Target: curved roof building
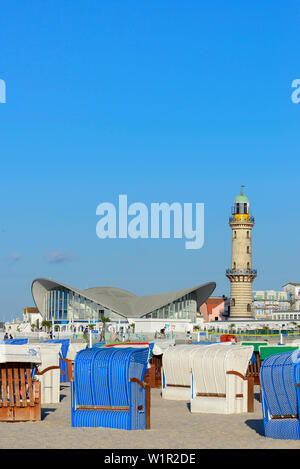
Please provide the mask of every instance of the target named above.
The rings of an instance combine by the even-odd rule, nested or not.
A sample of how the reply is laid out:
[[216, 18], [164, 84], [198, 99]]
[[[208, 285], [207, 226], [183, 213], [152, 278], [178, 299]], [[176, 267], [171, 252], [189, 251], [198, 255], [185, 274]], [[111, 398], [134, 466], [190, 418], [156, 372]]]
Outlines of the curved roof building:
[[33, 281], [32, 286], [32, 295], [36, 305], [44, 319], [60, 322], [95, 321], [100, 321], [103, 316], [108, 317], [113, 321], [123, 321], [132, 318], [181, 319], [189, 319], [194, 321], [201, 306], [212, 293], [216, 286], [214, 282], [204, 284], [171, 292], [153, 295], [138, 296], [128, 291], [113, 287], [97, 287], [80, 290], [49, 279], [40, 278]]

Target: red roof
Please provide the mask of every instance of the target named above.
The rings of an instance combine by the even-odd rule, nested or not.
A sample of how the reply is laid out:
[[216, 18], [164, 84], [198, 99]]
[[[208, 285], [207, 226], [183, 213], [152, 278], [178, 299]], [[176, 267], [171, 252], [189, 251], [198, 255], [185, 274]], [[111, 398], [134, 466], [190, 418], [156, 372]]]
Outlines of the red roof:
[[208, 314], [212, 314], [213, 309], [217, 306], [224, 302], [224, 298], [216, 297], [211, 297], [206, 300], [207, 310]]

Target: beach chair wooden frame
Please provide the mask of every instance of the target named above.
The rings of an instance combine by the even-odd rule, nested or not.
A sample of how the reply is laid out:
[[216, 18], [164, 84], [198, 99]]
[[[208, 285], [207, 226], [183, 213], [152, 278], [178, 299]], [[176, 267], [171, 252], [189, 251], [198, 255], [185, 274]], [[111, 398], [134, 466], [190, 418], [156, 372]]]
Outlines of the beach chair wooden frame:
[[[235, 371], [227, 371], [226, 375], [235, 375], [239, 377], [244, 381], [247, 381], [247, 412], [249, 413], [253, 413], [254, 411], [254, 390], [255, 378], [251, 376], [244, 376], [240, 373]], [[236, 394], [236, 397], [243, 397], [242, 393], [241, 395]]]
[[[66, 363], [66, 368], [68, 375], [66, 380], [64, 381], [67, 382], [71, 382], [73, 378], [73, 369], [74, 361], [73, 361], [69, 359], [65, 359], [60, 357], [60, 362], [62, 362]], [[61, 369], [61, 372], [59, 372], [63, 375], [65, 374], [65, 370]]]
[[150, 361], [150, 384], [151, 388], [161, 388], [162, 384], [162, 356], [153, 356]]
[[260, 359], [259, 352], [254, 352], [254, 353], [256, 357], [256, 362], [252, 363], [249, 363], [248, 370], [247, 368], [246, 376], [249, 381], [249, 386], [252, 386], [252, 389], [250, 391], [253, 395], [253, 400], [254, 398], [254, 386], [256, 385], [260, 387], [259, 395], [259, 399], [261, 403], [261, 390], [260, 373], [261, 363], [262, 363]]
[[0, 421], [16, 422], [17, 421], [34, 421], [41, 420], [40, 381], [31, 378], [32, 368], [31, 363], [20, 363], [8, 362], [0, 364]]

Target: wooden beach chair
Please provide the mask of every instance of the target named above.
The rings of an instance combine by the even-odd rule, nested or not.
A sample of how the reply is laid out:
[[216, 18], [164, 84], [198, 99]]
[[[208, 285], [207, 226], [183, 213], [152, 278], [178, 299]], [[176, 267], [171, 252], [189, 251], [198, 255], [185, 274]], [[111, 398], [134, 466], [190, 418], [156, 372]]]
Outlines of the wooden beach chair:
[[0, 407], [0, 421], [32, 421], [41, 420], [41, 405], [40, 382], [37, 380], [31, 378], [32, 369], [28, 363], [18, 363], [10, 362], [8, 363], [0, 364], [0, 370], [1, 374], [0, 383], [1, 392]]
[[36, 364], [40, 362], [40, 358], [37, 352], [33, 350], [27, 345], [0, 345], [0, 421], [18, 421], [41, 420], [41, 407], [40, 382], [33, 377]]

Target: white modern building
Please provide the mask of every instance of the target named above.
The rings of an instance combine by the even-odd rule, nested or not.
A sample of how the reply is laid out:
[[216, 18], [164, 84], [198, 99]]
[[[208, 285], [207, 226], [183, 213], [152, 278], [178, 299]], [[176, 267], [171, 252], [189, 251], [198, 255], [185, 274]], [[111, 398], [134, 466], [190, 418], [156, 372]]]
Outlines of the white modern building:
[[35, 304], [44, 320], [51, 321], [55, 329], [64, 332], [80, 332], [89, 324], [93, 323], [97, 327], [102, 325], [102, 317], [109, 318], [111, 324], [118, 324], [127, 329], [131, 324], [135, 324], [135, 332], [158, 332], [162, 329], [166, 329], [183, 332], [191, 330], [197, 322], [197, 315], [202, 305], [215, 289], [216, 284], [212, 282], [167, 293], [143, 296], [138, 296], [128, 291], [113, 287], [97, 287], [81, 290], [47, 279], [40, 278], [33, 281], [32, 286], [32, 294]]

